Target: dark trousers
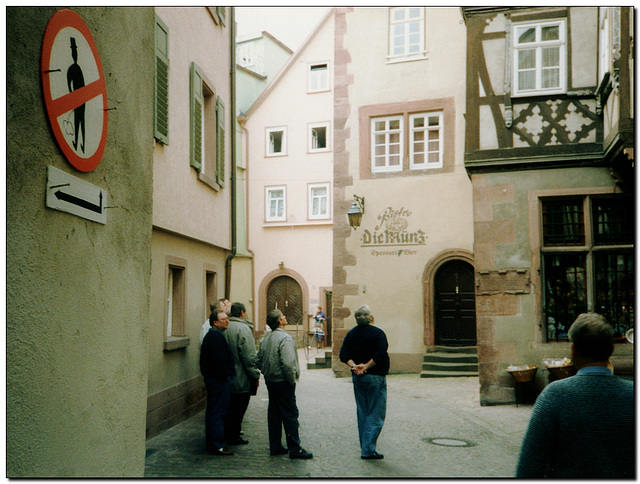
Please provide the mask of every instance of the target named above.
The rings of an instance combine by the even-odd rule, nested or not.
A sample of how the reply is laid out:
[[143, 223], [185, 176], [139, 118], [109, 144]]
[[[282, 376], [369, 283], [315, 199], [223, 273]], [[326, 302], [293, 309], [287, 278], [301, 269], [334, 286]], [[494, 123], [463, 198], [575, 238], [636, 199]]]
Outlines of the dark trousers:
[[207, 449], [214, 450], [222, 448], [226, 446], [225, 437], [225, 423], [227, 418], [231, 393], [232, 379], [220, 380], [205, 376], [204, 380], [207, 393], [207, 402], [205, 414], [205, 432]]
[[249, 392], [244, 393], [231, 393], [228, 414], [225, 429], [225, 438], [228, 443], [236, 442], [240, 437], [242, 421], [248, 407], [251, 396]]
[[298, 431], [299, 425], [298, 420], [299, 412], [296, 404], [295, 391], [295, 386], [287, 382], [266, 382], [269, 397], [268, 412], [268, 427], [270, 451], [274, 452], [282, 449], [282, 428], [284, 427], [287, 444], [289, 451], [296, 451], [300, 449], [300, 440]]

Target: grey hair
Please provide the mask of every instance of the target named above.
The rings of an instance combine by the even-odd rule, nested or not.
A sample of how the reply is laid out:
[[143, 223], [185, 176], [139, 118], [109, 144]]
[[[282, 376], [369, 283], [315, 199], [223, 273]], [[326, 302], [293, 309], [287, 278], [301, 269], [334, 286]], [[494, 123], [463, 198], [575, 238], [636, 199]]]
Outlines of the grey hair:
[[614, 331], [612, 326], [602, 315], [595, 313], [584, 313], [579, 315], [569, 329], [568, 334], [568, 338], [573, 344], [575, 349], [584, 359], [595, 362], [608, 360], [613, 352], [613, 337]]
[[354, 316], [358, 325], [365, 325], [370, 323], [370, 318], [372, 314], [370, 307], [367, 305], [363, 305], [355, 310]]

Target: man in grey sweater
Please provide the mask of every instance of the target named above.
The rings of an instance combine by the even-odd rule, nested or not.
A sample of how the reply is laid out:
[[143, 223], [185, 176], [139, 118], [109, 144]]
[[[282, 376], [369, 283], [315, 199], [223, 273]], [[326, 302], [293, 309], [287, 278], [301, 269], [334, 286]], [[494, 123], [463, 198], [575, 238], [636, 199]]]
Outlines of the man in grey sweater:
[[578, 371], [575, 376], [554, 382], [547, 386], [536, 400], [521, 450], [517, 471], [517, 478], [635, 478], [635, 456], [634, 387], [631, 381], [623, 380], [613, 375], [609, 359], [613, 351], [613, 327], [601, 316], [594, 313], [580, 315], [569, 329], [568, 336], [571, 343], [571, 358]]
[[[286, 316], [276, 309], [270, 312], [267, 317], [267, 325], [273, 330], [261, 339], [258, 354], [258, 365], [264, 376], [269, 396], [268, 413], [268, 424], [269, 442], [271, 455], [289, 454], [290, 459], [309, 459], [314, 456], [302, 448], [299, 435], [298, 411], [295, 395], [296, 382], [300, 375], [300, 371], [296, 347], [292, 337], [285, 332], [283, 328], [286, 324]], [[282, 446], [282, 430], [284, 426], [288, 449]]]
[[231, 307], [229, 318], [229, 326], [223, 334], [228, 343], [234, 358], [236, 374], [233, 380], [227, 420], [225, 426], [225, 439], [229, 445], [245, 445], [249, 442], [241, 437], [241, 429], [242, 421], [248, 407], [251, 395], [255, 395], [259, 384], [260, 373], [257, 364], [257, 355], [255, 341], [252, 330], [252, 323], [246, 320], [246, 307], [241, 302], [235, 302]]

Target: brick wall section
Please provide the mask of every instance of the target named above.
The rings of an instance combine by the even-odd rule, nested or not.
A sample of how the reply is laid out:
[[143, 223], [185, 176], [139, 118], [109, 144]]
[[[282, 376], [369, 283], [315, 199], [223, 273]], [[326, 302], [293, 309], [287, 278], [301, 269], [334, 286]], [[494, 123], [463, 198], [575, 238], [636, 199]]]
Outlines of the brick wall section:
[[[352, 313], [344, 305], [344, 296], [357, 294], [358, 286], [347, 283], [346, 266], [355, 266], [357, 257], [347, 251], [346, 242], [352, 231], [348, 223], [346, 213], [353, 202], [345, 197], [345, 188], [353, 184], [353, 178], [349, 174], [349, 154], [346, 148], [346, 142], [350, 137], [350, 130], [346, 125], [351, 109], [349, 97], [349, 87], [353, 82], [353, 77], [346, 72], [351, 61], [349, 53], [344, 47], [344, 37], [347, 29], [346, 16], [354, 8], [346, 7], [338, 7], [335, 12], [334, 93], [334, 166], [333, 263], [333, 289], [332, 340], [334, 351], [338, 353], [347, 331], [344, 326], [344, 321]], [[337, 357], [332, 359], [333, 371], [339, 376], [346, 376], [347, 372], [346, 368]]]
[[[480, 395], [481, 404], [488, 405], [514, 402], [515, 397], [510, 377], [504, 378], [503, 362], [515, 360], [516, 350], [514, 345], [496, 343], [496, 323], [498, 317], [517, 315], [521, 310], [520, 297], [513, 294], [498, 293], [487, 295], [476, 295], [476, 319], [477, 325]], [[500, 249], [501, 244], [516, 243], [515, 220], [493, 220], [493, 204], [515, 201], [515, 187], [511, 185], [488, 186], [486, 175], [472, 175], [474, 210], [474, 247], [476, 278], [482, 277], [482, 272], [513, 268], [497, 267], [495, 255]]]

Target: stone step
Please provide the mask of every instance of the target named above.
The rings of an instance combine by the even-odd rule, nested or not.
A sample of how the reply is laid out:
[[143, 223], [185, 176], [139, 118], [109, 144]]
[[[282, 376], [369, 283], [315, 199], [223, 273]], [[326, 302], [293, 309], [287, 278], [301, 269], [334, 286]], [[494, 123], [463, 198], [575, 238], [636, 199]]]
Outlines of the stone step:
[[478, 371], [478, 366], [477, 362], [473, 363], [447, 362], [426, 362], [422, 364], [422, 370], [427, 371], [448, 371], [453, 372], [462, 371], [464, 372], [469, 371], [477, 373]]
[[436, 352], [441, 353], [464, 353], [477, 354], [477, 346], [436, 346], [426, 352], [427, 354]]
[[421, 378], [438, 378], [461, 377], [477, 377], [479, 372], [467, 371], [422, 371], [420, 375]]
[[332, 351], [328, 351], [324, 353], [324, 357], [319, 357], [315, 358], [314, 362], [312, 364], [311, 362], [307, 363], [307, 369], [324, 369], [332, 367]]
[[465, 353], [458, 353], [436, 352], [431, 352], [424, 355], [423, 362], [427, 363], [432, 362], [445, 362], [468, 363], [476, 363], [477, 365], [478, 359], [477, 354]]

